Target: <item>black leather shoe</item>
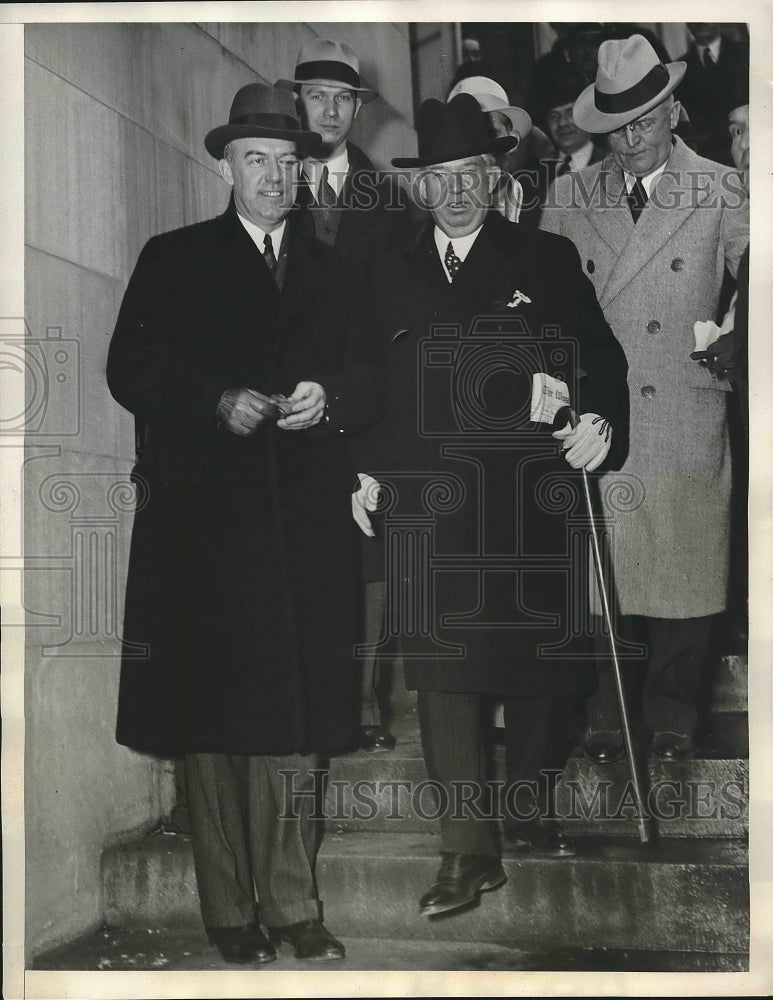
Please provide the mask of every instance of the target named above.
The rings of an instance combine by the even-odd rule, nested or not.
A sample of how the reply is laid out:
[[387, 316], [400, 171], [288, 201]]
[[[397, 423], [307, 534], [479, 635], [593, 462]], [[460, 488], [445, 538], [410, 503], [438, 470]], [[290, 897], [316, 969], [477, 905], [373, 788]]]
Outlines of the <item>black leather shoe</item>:
[[298, 923], [282, 927], [268, 929], [269, 937], [273, 945], [279, 945], [281, 941], [286, 941], [292, 944], [295, 950], [295, 957], [299, 959], [321, 961], [343, 959], [345, 955], [345, 949], [342, 943], [333, 937], [319, 920], [310, 919]]
[[548, 819], [539, 819], [531, 821], [515, 823], [505, 829], [505, 838], [508, 846], [517, 851], [529, 851], [536, 854], [552, 856], [572, 856], [576, 854], [577, 846], [575, 839], [561, 827], [557, 821]]
[[371, 752], [383, 752], [390, 751], [395, 748], [396, 741], [395, 737], [389, 732], [380, 726], [372, 725], [367, 725], [360, 728], [359, 748]]
[[426, 916], [449, 912], [477, 901], [481, 892], [497, 889], [506, 882], [506, 876], [499, 859], [491, 856], [484, 856], [451, 852], [441, 852], [441, 863], [435, 883], [432, 887], [420, 900], [420, 914]]
[[211, 942], [216, 945], [226, 962], [241, 964], [257, 963], [261, 964], [273, 961], [276, 957], [276, 952], [271, 943], [267, 940], [258, 926], [254, 924], [235, 927], [221, 928], [207, 928], [207, 933]]
[[612, 731], [589, 731], [586, 735], [583, 742], [583, 751], [586, 758], [597, 765], [605, 765], [613, 763], [621, 759], [624, 754], [624, 750], [621, 733]]
[[682, 760], [692, 755], [694, 747], [691, 737], [685, 734], [667, 731], [661, 731], [654, 734], [652, 745], [653, 756], [665, 760]]

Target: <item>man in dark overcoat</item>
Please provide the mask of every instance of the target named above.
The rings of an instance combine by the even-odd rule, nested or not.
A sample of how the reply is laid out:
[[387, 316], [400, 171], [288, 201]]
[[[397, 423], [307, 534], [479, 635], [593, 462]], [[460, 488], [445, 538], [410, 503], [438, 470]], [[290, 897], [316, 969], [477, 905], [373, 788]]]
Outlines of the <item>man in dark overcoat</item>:
[[733, 165], [730, 137], [727, 130], [727, 118], [734, 105], [734, 95], [739, 80], [749, 79], [749, 42], [736, 40], [723, 33], [719, 23], [699, 22], [686, 24], [694, 39], [689, 48], [679, 59], [685, 63], [686, 71], [675, 93], [676, 98], [683, 104], [691, 121], [696, 151], [702, 156], [729, 166]]
[[[418, 126], [419, 156], [392, 161], [398, 166], [421, 167], [416, 190], [434, 217], [417, 243], [408, 249], [378, 284], [377, 302], [388, 345], [388, 415], [363, 444], [360, 463], [382, 485], [386, 522], [388, 605], [386, 643], [393, 640], [403, 649], [407, 687], [417, 689], [421, 735], [428, 774], [438, 788], [442, 849], [437, 883], [420, 900], [423, 915], [454, 911], [505, 882], [496, 833], [486, 811], [486, 782], [480, 756], [487, 695], [504, 700], [508, 792], [503, 813], [515, 848], [571, 853], [571, 837], [538, 815], [540, 771], [562, 767], [568, 753], [568, 709], [573, 697], [594, 687], [589, 645], [570, 609], [587, 591], [585, 568], [571, 557], [585, 513], [577, 480], [581, 466], [591, 470], [622, 462], [626, 451], [628, 402], [625, 356], [604, 319], [572, 244], [507, 222], [490, 206], [499, 174], [493, 158], [516, 141], [513, 137], [495, 138], [475, 97], [462, 93], [446, 104], [429, 99], [421, 108]], [[534, 390], [545, 381], [547, 391], [567, 393], [581, 420], [575, 430], [562, 418], [556, 426], [532, 419]], [[482, 818], [467, 812], [460, 797], [471, 789]], [[532, 805], [516, 793], [529, 791]]]
[[[304, 159], [297, 201], [304, 220], [312, 226], [317, 238], [363, 266], [370, 276], [379, 266], [379, 261], [410, 239], [412, 228], [406, 200], [395, 177], [379, 172], [366, 154], [348, 138], [363, 105], [372, 103], [379, 95], [361, 82], [359, 58], [352, 47], [341, 41], [315, 38], [306, 42], [299, 51], [292, 79], [278, 79], [276, 86], [293, 90], [303, 126], [319, 134], [322, 142], [313, 155]], [[372, 650], [381, 630], [384, 608], [384, 582], [380, 575], [383, 561], [379, 539], [362, 536], [360, 542], [364, 583], [362, 646]], [[382, 722], [377, 689], [379, 680], [377, 657], [370, 651], [361, 660], [361, 720], [359, 748], [372, 752], [392, 750], [396, 739]]]
[[300, 128], [291, 94], [252, 83], [236, 93], [228, 124], [211, 130], [204, 142], [233, 193], [227, 211], [218, 218], [155, 237], [144, 247], [128, 286], [110, 347], [107, 375], [112, 395], [143, 423], [145, 444], [133, 476], [140, 487], [129, 568], [117, 729], [117, 741], [144, 752], [183, 753], [203, 924], [228, 961], [270, 961], [280, 940], [291, 941], [299, 958], [341, 958], [344, 949], [321, 924], [314, 872], [316, 849], [312, 787], [318, 756], [348, 749], [356, 731], [356, 676], [352, 653], [358, 621], [356, 529], [351, 514], [352, 477], [344, 440], [381, 416], [383, 395], [370, 294], [364, 277], [290, 218], [302, 156], [316, 148], [319, 137]]

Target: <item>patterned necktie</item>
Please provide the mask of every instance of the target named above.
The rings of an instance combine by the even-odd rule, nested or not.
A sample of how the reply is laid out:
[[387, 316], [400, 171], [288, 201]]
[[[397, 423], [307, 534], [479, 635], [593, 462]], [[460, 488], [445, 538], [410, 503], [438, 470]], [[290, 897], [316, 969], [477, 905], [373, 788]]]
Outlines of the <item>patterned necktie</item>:
[[331, 208], [337, 204], [337, 197], [335, 192], [329, 181], [329, 174], [327, 165], [324, 165], [322, 171], [318, 193], [318, 202], [320, 206], [326, 209]]
[[444, 257], [444, 262], [452, 282], [455, 278], [462, 264], [462, 262], [455, 252], [451, 241], [450, 240]]
[[562, 176], [570, 171], [571, 154], [566, 154], [557, 169], [556, 174], [558, 177]]
[[636, 178], [633, 188], [627, 195], [629, 207], [634, 223], [636, 224], [648, 200], [646, 191], [640, 178]]
[[263, 257], [272, 277], [276, 278], [277, 260], [274, 251], [270, 233], [265, 235], [264, 244]]

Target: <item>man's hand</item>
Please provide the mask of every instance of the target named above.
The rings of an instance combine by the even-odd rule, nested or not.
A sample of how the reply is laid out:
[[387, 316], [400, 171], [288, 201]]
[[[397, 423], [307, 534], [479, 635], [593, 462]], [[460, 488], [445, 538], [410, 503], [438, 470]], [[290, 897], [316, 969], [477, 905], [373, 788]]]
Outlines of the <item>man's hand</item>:
[[371, 537], [376, 536], [367, 513], [376, 510], [380, 489], [380, 485], [374, 478], [366, 474], [358, 473], [360, 484], [360, 489], [352, 493], [352, 512], [354, 520], [366, 536]]
[[583, 413], [580, 417], [577, 427], [572, 430], [568, 422], [564, 428], [553, 433], [553, 437], [562, 441], [566, 459], [572, 468], [582, 468], [591, 473], [604, 461], [611, 447], [612, 428], [608, 421], [594, 413]]
[[254, 390], [242, 387], [225, 390], [217, 407], [216, 415], [219, 423], [233, 433], [242, 436], [247, 436], [255, 432], [262, 423], [273, 418], [276, 413], [276, 407], [267, 397]]
[[697, 360], [719, 379], [725, 379], [733, 376], [733, 365], [735, 350], [734, 335], [732, 331], [723, 334], [707, 346], [706, 350], [702, 352], [692, 352], [691, 359]]
[[284, 430], [302, 430], [315, 425], [321, 420], [325, 409], [326, 401], [326, 395], [322, 386], [314, 382], [300, 382], [286, 401], [293, 405], [291, 411], [277, 421], [277, 426]]

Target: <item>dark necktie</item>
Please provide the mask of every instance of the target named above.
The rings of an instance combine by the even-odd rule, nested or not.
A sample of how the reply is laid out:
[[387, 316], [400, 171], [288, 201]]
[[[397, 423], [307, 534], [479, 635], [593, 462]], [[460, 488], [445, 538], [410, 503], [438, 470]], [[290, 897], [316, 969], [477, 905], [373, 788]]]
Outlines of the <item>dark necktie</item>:
[[444, 258], [446, 268], [453, 282], [458, 272], [462, 265], [462, 262], [455, 252], [451, 241], [449, 241], [447, 249]]
[[716, 61], [711, 49], [707, 47], [703, 51], [703, 66], [707, 71], [712, 72], [716, 66]]
[[636, 178], [633, 188], [627, 195], [627, 199], [634, 224], [636, 224], [647, 202], [648, 198], [642, 182], [640, 178]]
[[571, 154], [567, 154], [563, 159], [559, 165], [556, 172], [556, 176], [558, 177], [562, 176], [570, 171]]
[[322, 171], [319, 187], [318, 196], [318, 201], [321, 207], [327, 209], [331, 208], [337, 204], [337, 197], [335, 192], [329, 181], [329, 174], [327, 165], [324, 165]]
[[277, 260], [274, 251], [271, 236], [270, 234], [265, 234], [263, 256], [266, 264], [272, 276], [276, 279]]

